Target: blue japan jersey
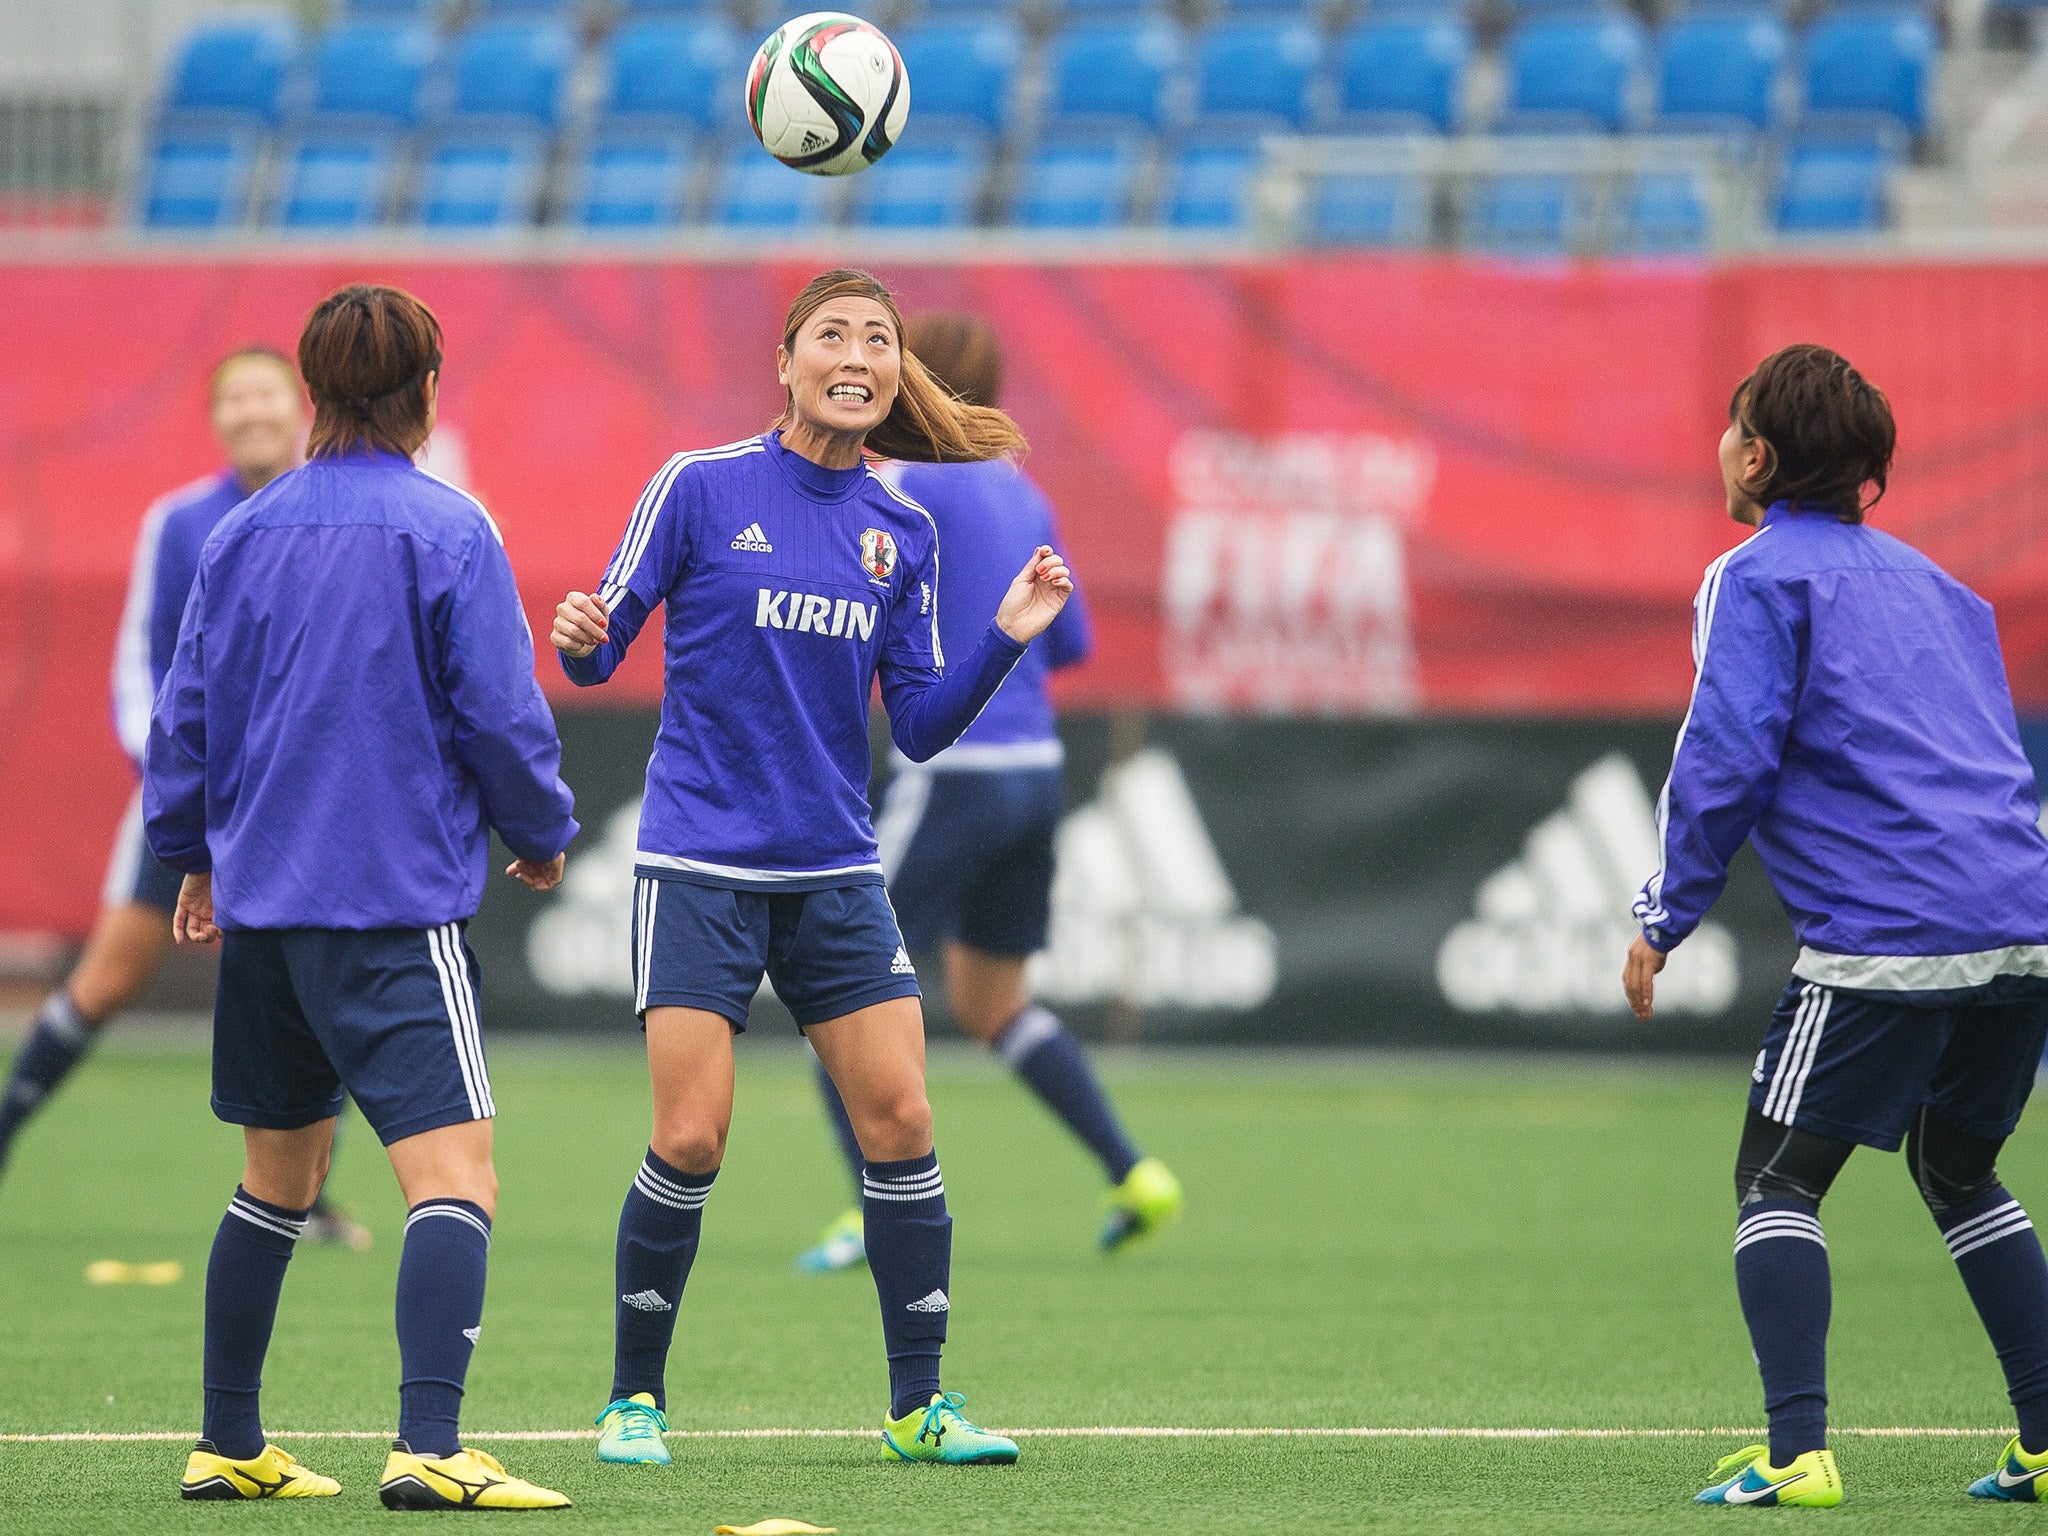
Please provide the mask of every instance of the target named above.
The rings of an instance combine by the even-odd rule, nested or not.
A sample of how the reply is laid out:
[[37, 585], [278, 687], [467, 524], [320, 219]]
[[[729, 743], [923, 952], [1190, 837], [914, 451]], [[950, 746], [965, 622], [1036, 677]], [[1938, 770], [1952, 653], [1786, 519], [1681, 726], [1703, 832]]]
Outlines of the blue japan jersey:
[[648, 768], [636, 864], [641, 875], [738, 888], [797, 891], [883, 881], [869, 811], [868, 701], [879, 674], [897, 747], [920, 762], [952, 743], [994, 693], [1025, 648], [989, 623], [974, 650], [947, 675], [937, 622], [938, 542], [930, 515], [868, 468], [829, 471], [785, 449], [774, 434], [673, 458], [649, 481], [597, 592], [611, 613], [607, 642], [586, 658], [562, 658], [571, 681], [586, 685], [607, 679], [655, 607], [665, 606], [665, 691], [658, 737]]

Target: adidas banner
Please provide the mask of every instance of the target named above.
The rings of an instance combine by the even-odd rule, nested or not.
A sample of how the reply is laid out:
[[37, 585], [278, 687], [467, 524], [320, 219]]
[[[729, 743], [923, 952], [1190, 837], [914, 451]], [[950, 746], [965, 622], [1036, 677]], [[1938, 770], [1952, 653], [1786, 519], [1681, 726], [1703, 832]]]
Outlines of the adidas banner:
[[[1050, 944], [1029, 963], [1034, 994], [1090, 1034], [1130, 1040], [1723, 1051], [1754, 1048], [1794, 957], [1789, 927], [1754, 858], [1745, 851], [1713, 916], [1674, 956], [1660, 983], [1657, 1017], [1639, 1025], [1623, 1006], [1619, 980], [1633, 895], [1657, 863], [1654, 805], [1674, 736], [1674, 724], [1227, 721], [1088, 716], [1067, 722], [1069, 810], [1061, 827]], [[631, 1029], [628, 952], [635, 826], [653, 714], [564, 711], [565, 765], [586, 829], [560, 890], [539, 898], [496, 881], [470, 936], [484, 967], [486, 1017], [495, 1028]], [[762, 996], [757, 1021], [790, 1027], [770, 994]], [[913, 956], [928, 978], [935, 957]]]

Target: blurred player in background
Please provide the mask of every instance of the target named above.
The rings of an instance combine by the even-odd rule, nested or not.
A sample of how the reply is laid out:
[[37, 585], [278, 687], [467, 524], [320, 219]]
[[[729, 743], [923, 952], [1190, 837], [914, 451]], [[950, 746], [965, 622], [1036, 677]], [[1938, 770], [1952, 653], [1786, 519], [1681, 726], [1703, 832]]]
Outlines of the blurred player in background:
[[607, 680], [654, 608], [666, 604], [664, 705], [640, 820], [633, 936], [636, 1008], [644, 1020], [655, 1108], [651, 1144], [622, 1208], [617, 1249], [616, 1353], [612, 1400], [600, 1414], [600, 1460], [666, 1464], [664, 1362], [732, 1116], [735, 1036], [766, 972], [843, 1094], [862, 1150], [866, 1226], [891, 1380], [882, 1438], [891, 1456], [930, 1463], [1014, 1462], [1017, 1445], [964, 1419], [961, 1394], [939, 1391], [949, 1305], [951, 1230], [924, 1082], [924, 1035], [917, 980], [886, 895], [869, 812], [869, 704], [878, 675], [894, 741], [911, 760], [925, 761], [956, 740], [1066, 603], [1072, 580], [1049, 545], [1031, 547], [969, 646], [947, 667], [937, 617], [937, 535], [931, 517], [867, 466], [864, 452], [911, 460], [988, 461], [1022, 449], [1022, 435], [1001, 411], [956, 401], [904, 346], [902, 321], [887, 290], [864, 272], [832, 271], [812, 280], [791, 305], [776, 356], [787, 404], [775, 430], [747, 441], [672, 458], [647, 486], [595, 596], [571, 592], [558, 608], [552, 635], [570, 679], [585, 686]]
[[[298, 463], [308, 422], [296, 368], [280, 350], [248, 345], [222, 358], [211, 374], [209, 415], [228, 467], [158, 499], [143, 518], [118, 638], [113, 678], [113, 715], [119, 741], [140, 772], [154, 700], [169, 665], [202, 545], [217, 523], [243, 500]], [[114, 1016], [132, 1005], [148, 985], [168, 950], [180, 876], [150, 853], [142, 834], [141, 790], [138, 786], [118, 833], [97, 923], [72, 974], [44, 1003], [15, 1061], [0, 1107], [0, 1167], [23, 1124], [75, 1067]], [[305, 1236], [366, 1248], [370, 1233], [323, 1199], [314, 1205]]]
[[1801, 949], [1758, 1056], [1736, 1168], [1738, 1291], [1764, 1385], [1770, 1440], [1724, 1457], [1702, 1503], [1834, 1506], [1843, 1490], [1826, 1435], [1830, 1260], [1817, 1209], [1855, 1146], [1900, 1147], [2002, 1363], [2020, 1431], [1972, 1496], [2034, 1502], [2048, 1464], [2048, 1262], [2026, 1212], [2001, 1184], [1995, 1161], [2026, 1105], [2048, 1033], [2048, 853], [1990, 606], [1915, 550], [1864, 523], [1866, 486], [1883, 495], [1896, 436], [1889, 402], [1841, 357], [1818, 346], [1776, 352], [1737, 388], [1719, 454], [1731, 517], [1758, 530], [1708, 568], [1694, 612], [1695, 689], [1659, 809], [1662, 863], [1634, 907], [1643, 930], [1628, 954], [1624, 984], [1637, 1017], [1650, 1017], [1656, 974], [1721, 893], [1732, 857], [1750, 839], [1793, 921]]
[[246, 1168], [215, 1236], [205, 1289], [204, 1429], [180, 1484], [186, 1499], [314, 1498], [340, 1491], [265, 1439], [259, 1386], [285, 1272], [325, 1175], [344, 1088], [384, 1143], [408, 1208], [395, 1304], [401, 1371], [397, 1433], [378, 1492], [390, 1509], [539, 1509], [569, 1503], [459, 1443], [459, 1406], [481, 1319], [497, 1182], [492, 1160], [492, 1102], [466, 927], [483, 893], [493, 827], [517, 856], [507, 872], [537, 890], [558, 884], [575, 824], [552, 717], [534, 678], [531, 639], [497, 528], [476, 500], [416, 468], [410, 458], [433, 429], [441, 365], [441, 327], [422, 303], [394, 288], [345, 287], [314, 309], [300, 341], [300, 362], [315, 409], [307, 461], [226, 518], [205, 547], [147, 743], [143, 820], [151, 848], [184, 875], [173, 925], [180, 942], [221, 943], [212, 1073], [215, 1115], [244, 1129]]
[[[1025, 987], [1025, 959], [1047, 943], [1056, 832], [1063, 808], [1061, 744], [1048, 691], [1049, 672], [1085, 660], [1093, 642], [1088, 615], [1078, 591], [954, 746], [919, 766], [898, 755], [876, 827], [879, 853], [905, 942], [914, 954], [942, 953], [949, 1010], [967, 1034], [996, 1052], [1100, 1162], [1111, 1187], [1100, 1244], [1110, 1251], [1173, 1220], [1183, 1196], [1174, 1174], [1133, 1144], [1080, 1045], [1055, 1014], [1031, 1002]], [[972, 464], [907, 464], [884, 471], [935, 520], [944, 575], [939, 620], [941, 643], [954, 654], [966, 654], [1000, 601], [1018, 564], [1039, 545], [1058, 545], [1053, 512], [1040, 489], [1008, 458]], [[910, 322], [908, 347], [952, 393], [978, 406], [999, 406], [1003, 369], [999, 340], [987, 323], [965, 315], [931, 314]], [[835, 1272], [864, 1260], [862, 1213], [856, 1202], [796, 1262], [804, 1272]], [[817, 1081], [860, 1199], [864, 1160], [841, 1098], [821, 1066]]]

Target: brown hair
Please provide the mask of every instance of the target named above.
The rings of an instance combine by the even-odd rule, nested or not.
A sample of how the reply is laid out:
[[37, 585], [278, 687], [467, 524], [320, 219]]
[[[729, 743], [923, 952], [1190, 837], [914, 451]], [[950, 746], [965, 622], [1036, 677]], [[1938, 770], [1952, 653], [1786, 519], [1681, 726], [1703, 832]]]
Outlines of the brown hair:
[[236, 348], [223, 356], [214, 365], [209, 375], [209, 400], [217, 397], [221, 383], [229, 370], [237, 363], [252, 360], [268, 361], [279, 367], [290, 380], [295, 389], [299, 387], [299, 374], [292, 360], [280, 349], [266, 343], [250, 343]]
[[[1896, 441], [1896, 425], [1886, 396], [1839, 354], [1818, 345], [1794, 345], [1770, 354], [1734, 391], [1729, 415], [1746, 439], [1763, 439], [1767, 452], [1761, 479], [1739, 488], [1763, 507], [1782, 502], [1827, 509], [1846, 522], [1859, 522], [1884, 494]], [[1865, 501], [1865, 486], [1875, 489]]]
[[429, 429], [423, 382], [442, 367], [442, 332], [438, 320], [420, 300], [398, 288], [352, 284], [329, 296], [310, 314], [298, 346], [300, 368], [316, 412], [307, 448], [308, 457], [330, 456], [369, 446], [408, 456], [424, 441]]
[[[792, 352], [802, 327], [819, 308], [835, 298], [854, 297], [873, 300], [887, 312], [903, 352], [897, 396], [886, 418], [867, 434], [865, 448], [885, 458], [930, 463], [981, 461], [1024, 452], [1028, 444], [1014, 422], [994, 406], [974, 403], [956, 394], [934, 376], [908, 344], [904, 322], [889, 291], [872, 274], [852, 269], [833, 269], [809, 281], [792, 302], [785, 320], [783, 346]], [[791, 420], [794, 402], [786, 402], [778, 427]]]
[[959, 313], [939, 312], [920, 315], [910, 321], [905, 344], [934, 376], [958, 398], [973, 405], [999, 406], [1003, 377], [1003, 360], [999, 342], [993, 328], [979, 318]]

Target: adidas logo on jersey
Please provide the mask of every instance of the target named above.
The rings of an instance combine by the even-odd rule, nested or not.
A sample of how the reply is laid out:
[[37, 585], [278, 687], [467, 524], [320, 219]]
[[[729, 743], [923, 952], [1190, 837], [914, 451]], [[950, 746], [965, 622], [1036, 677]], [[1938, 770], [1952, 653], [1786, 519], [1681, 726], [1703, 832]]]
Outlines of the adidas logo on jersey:
[[932, 1314], [949, 1312], [950, 1304], [947, 1296], [942, 1289], [935, 1289], [921, 1299], [906, 1304], [906, 1310], [914, 1312]]
[[768, 553], [774, 550], [759, 522], [753, 522], [730, 542], [733, 549], [742, 551]]
[[622, 1303], [637, 1310], [645, 1312], [663, 1312], [672, 1310], [672, 1304], [665, 1300], [657, 1291], [651, 1289], [621, 1296]]
[[890, 969], [892, 974], [909, 975], [915, 975], [914, 968], [906, 949], [899, 945], [892, 961]]
[[759, 588], [756, 622], [757, 627], [796, 631], [866, 641], [873, 637], [879, 610], [876, 606], [816, 595]]

